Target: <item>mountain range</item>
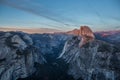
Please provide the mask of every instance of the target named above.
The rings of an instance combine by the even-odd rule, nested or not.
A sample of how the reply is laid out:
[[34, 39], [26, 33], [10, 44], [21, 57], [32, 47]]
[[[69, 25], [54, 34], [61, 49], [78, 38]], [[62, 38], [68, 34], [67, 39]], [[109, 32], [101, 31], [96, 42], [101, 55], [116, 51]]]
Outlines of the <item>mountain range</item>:
[[25, 32], [30, 34], [37, 33], [41, 34], [44, 33], [50, 33], [59, 32], [63, 32], [61, 30], [49, 28], [18, 28], [12, 27], [14, 28], [8, 28], [0, 27], [0, 31], [20, 31]]
[[79, 44], [81, 40], [81, 36], [78, 35], [79, 30], [75, 29], [75, 30], [67, 32], [59, 32], [51, 34], [49, 33], [38, 34], [40, 33], [30, 34], [18, 31], [14, 32], [14, 31], [5, 32], [1, 31], [0, 34], [0, 80], [119, 80], [120, 78], [120, 40], [120, 30], [116, 31], [98, 32], [94, 32], [95, 38], [95, 40], [90, 42], [86, 44], [81, 48], [80, 49]]

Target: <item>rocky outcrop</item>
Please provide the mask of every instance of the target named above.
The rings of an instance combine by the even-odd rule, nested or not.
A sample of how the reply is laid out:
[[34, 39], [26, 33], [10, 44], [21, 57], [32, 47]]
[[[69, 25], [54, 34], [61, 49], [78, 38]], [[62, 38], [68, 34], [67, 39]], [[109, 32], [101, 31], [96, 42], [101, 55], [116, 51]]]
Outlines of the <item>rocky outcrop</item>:
[[118, 48], [111, 44], [107, 43], [103, 41], [97, 40], [92, 41], [86, 44], [82, 47], [81, 48], [79, 47], [80, 39], [81, 38], [75, 37], [71, 38], [73, 39], [68, 40], [65, 44], [63, 51], [59, 57], [60, 58], [62, 58], [67, 64], [68, 62], [68, 74], [73, 76], [75, 80], [119, 80], [120, 78], [120, 52], [119, 48]]
[[80, 47], [81, 47], [87, 43], [93, 41], [95, 38], [94, 34], [91, 29], [87, 26], [82, 26], [81, 25], [79, 34], [81, 37]]
[[[119, 46], [120, 46], [120, 36], [119, 38], [120, 34], [120, 30], [115, 30], [111, 31], [105, 31], [93, 32], [95, 33], [92, 32], [91, 36], [94, 36], [94, 38], [98, 39], [99, 40], [105, 41], [112, 44]], [[79, 36], [80, 34], [80, 30], [83, 30], [81, 28], [79, 29], [75, 29], [71, 31], [66, 32], [65, 34], [74, 35], [75, 36]], [[88, 34], [87, 30], [86, 33]], [[82, 27], [82, 26], [81, 25], [81, 27]], [[89, 31], [90, 31], [90, 30], [89, 29]], [[94, 34], [95, 35], [93, 35], [93, 34]]]
[[76, 36], [80, 36], [81, 38], [81, 42], [79, 44], [81, 48], [84, 44], [85, 44], [89, 42], [94, 40], [95, 38], [94, 34], [91, 29], [87, 26], [81, 26], [80, 29], [75, 29], [71, 31], [68, 31], [67, 34], [70, 34]]
[[39, 48], [38, 50], [35, 46], [34, 48], [32, 40], [27, 34], [19, 32], [15, 33], [17, 32], [12, 32], [4, 33], [6, 32], [1, 32], [2, 35], [0, 35], [0, 80], [15, 80], [19, 78], [24, 78], [30, 76], [35, 71], [34, 64], [35, 63], [43, 64], [45, 61], [44, 57], [39, 53]]

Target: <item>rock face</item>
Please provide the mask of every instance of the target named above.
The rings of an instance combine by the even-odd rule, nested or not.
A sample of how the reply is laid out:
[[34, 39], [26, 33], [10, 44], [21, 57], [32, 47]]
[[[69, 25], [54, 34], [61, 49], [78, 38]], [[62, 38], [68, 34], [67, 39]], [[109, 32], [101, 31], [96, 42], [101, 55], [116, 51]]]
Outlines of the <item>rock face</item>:
[[[92, 35], [96, 37], [92, 37], [98, 39], [99, 40], [105, 41], [109, 43], [114, 44], [118, 46], [120, 46], [120, 30], [113, 30], [113, 31], [100, 31], [100, 32], [95, 32], [93, 33], [91, 30], [91, 29], [88, 30], [91, 32], [92, 34], [91, 34], [91, 37]], [[66, 32], [66, 34], [69, 34], [69, 35], [79, 36], [80, 35], [80, 29], [83, 30], [81, 28], [80, 29], [74, 29], [74, 30]], [[86, 31], [87, 34], [88, 32]], [[82, 27], [82, 26], [81, 26]], [[84, 26], [83, 27], [84, 27]], [[94, 34], [94, 35], [93, 34]]]
[[79, 34], [81, 37], [82, 38], [80, 43], [80, 47], [81, 47], [87, 43], [94, 40], [95, 38], [95, 37], [91, 29], [87, 26], [81, 26], [80, 29]]
[[81, 26], [80, 29], [75, 29], [72, 31], [68, 31], [67, 34], [69, 34], [77, 36], [81, 36], [81, 41], [79, 45], [80, 45], [81, 48], [84, 44], [85, 44], [95, 39], [94, 33], [92, 31], [88, 26]]
[[1, 35], [0, 36], [0, 80], [15, 80], [19, 78], [24, 78], [29, 76], [35, 71], [34, 64], [35, 63], [39, 63], [41, 64], [45, 62], [45, 60], [41, 54], [39, 52], [39, 48], [38, 50], [35, 46], [34, 48], [32, 40], [27, 34], [23, 33], [21, 33], [17, 32], [19, 33], [11, 32], [7, 33], [1, 32], [0, 34], [3, 34]]
[[79, 47], [80, 39], [77, 37], [73, 37], [72, 39], [68, 40], [65, 44], [63, 51], [59, 57], [60, 58], [61, 58], [67, 63], [68, 63], [69, 68], [68, 69], [68, 74], [73, 76], [75, 80], [119, 80], [120, 78], [120, 50], [113, 45], [110, 44], [103, 41], [97, 40], [92, 41], [86, 44], [81, 48]]
[[91, 38], [95, 38], [95, 37], [91, 29], [87, 26], [81, 26], [80, 28], [79, 35], [81, 36], [85, 36]]

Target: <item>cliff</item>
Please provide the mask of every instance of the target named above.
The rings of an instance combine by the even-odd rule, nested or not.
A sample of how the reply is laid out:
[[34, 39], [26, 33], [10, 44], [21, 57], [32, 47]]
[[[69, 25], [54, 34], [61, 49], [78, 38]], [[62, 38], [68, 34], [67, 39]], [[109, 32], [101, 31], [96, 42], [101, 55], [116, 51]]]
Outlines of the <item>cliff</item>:
[[68, 74], [73, 76], [75, 80], [119, 80], [120, 78], [120, 51], [118, 47], [117, 49], [114, 45], [104, 42], [105, 41], [95, 40], [90, 42], [86, 44], [81, 48], [79, 47], [80, 39], [77, 37], [73, 37], [73, 38], [69, 40], [66, 42], [63, 50], [59, 57], [60, 58], [64, 60], [68, 65], [69, 66], [68, 70]]
[[35, 46], [34, 48], [32, 40], [27, 34], [19, 32], [15, 33], [16, 32], [10, 32], [6, 33], [4, 32], [0, 32], [1, 36], [0, 34], [0, 80], [15, 80], [19, 78], [24, 78], [29, 76], [33, 74], [35, 70], [34, 65], [36, 63], [43, 64], [45, 61], [44, 57], [39, 53], [39, 48], [38, 50]]

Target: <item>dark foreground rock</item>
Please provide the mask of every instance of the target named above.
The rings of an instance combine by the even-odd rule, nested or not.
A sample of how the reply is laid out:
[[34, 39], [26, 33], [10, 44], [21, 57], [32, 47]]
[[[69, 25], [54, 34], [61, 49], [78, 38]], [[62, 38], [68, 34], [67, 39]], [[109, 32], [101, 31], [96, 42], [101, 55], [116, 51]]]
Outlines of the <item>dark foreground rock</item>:
[[35, 72], [34, 64], [37, 63], [41, 64], [45, 62], [45, 60], [41, 54], [39, 52], [38, 54], [39, 50], [40, 49], [38, 49], [31, 44], [33, 44], [32, 40], [27, 34], [23, 33], [19, 33], [19, 32], [17, 33], [13, 32], [9, 33], [1, 32], [0, 39], [0, 80], [15, 80], [19, 78], [24, 78], [29, 76]]
[[81, 48], [79, 47], [79, 43], [80, 41], [78, 37], [73, 37], [73, 39], [67, 41], [65, 44], [63, 51], [59, 57], [60, 58], [62, 58], [67, 64], [68, 62], [68, 74], [73, 76], [75, 80], [120, 80], [120, 52], [119, 48], [116, 47], [111, 44], [107, 43], [103, 41], [95, 40], [89, 43], [88, 43]]

